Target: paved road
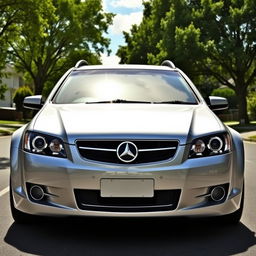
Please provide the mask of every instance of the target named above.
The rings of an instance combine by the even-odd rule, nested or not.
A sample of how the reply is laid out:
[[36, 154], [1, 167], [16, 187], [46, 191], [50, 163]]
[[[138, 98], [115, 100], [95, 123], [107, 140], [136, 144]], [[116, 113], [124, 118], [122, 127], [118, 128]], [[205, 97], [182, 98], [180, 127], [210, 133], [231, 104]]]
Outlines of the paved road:
[[[14, 224], [10, 214], [8, 199], [9, 193], [7, 192], [0, 196], [0, 256], [25, 255], [94, 255], [128, 256], [145, 255], [150, 256], [155, 255], [159, 256], [176, 255], [180, 256], [193, 255], [225, 256], [226, 255], [256, 255], [256, 239], [255, 235], [256, 227], [256, 188], [255, 184], [256, 178], [256, 144], [250, 143], [245, 143], [246, 153], [246, 179], [245, 208], [241, 223], [237, 226], [233, 227], [229, 227], [212, 223], [204, 220], [164, 219], [129, 220], [111, 219], [83, 219], [82, 221], [77, 219], [53, 221], [50, 223], [40, 223], [28, 226]], [[0, 191], [7, 187], [9, 170], [7, 166], [9, 150], [9, 139], [7, 138], [0, 138]]]

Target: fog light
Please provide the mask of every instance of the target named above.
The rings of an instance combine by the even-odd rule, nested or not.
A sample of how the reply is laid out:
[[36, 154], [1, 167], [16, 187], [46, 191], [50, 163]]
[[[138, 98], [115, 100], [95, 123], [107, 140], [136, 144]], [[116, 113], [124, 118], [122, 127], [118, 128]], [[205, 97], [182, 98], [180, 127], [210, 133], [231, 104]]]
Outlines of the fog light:
[[224, 199], [225, 195], [225, 189], [223, 187], [219, 186], [215, 187], [214, 187], [211, 192], [211, 199], [216, 202], [218, 202]]
[[43, 189], [41, 189], [43, 188], [37, 185], [35, 185], [31, 187], [30, 190], [30, 195], [33, 200], [38, 201], [42, 200], [44, 198], [45, 194]]

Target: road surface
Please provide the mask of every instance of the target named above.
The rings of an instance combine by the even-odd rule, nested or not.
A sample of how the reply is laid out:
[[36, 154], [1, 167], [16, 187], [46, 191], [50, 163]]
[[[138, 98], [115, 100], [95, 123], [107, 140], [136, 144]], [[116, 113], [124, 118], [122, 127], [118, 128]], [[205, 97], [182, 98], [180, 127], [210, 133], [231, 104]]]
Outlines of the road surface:
[[8, 181], [9, 177], [9, 149], [10, 137], [0, 137], [0, 256], [25, 255], [85, 255], [138, 256], [152, 256], [179, 255], [177, 256], [196, 255], [220, 256], [231, 255], [256, 255], [256, 237], [255, 237], [256, 225], [256, 144], [252, 143], [245, 143], [246, 156], [246, 170], [245, 207], [243, 216], [240, 224], [236, 226], [227, 226], [198, 219], [138, 219], [134, 220], [120, 219], [80, 219], [62, 220], [36, 224], [32, 225], [19, 225], [14, 223], [10, 214], [9, 203]]

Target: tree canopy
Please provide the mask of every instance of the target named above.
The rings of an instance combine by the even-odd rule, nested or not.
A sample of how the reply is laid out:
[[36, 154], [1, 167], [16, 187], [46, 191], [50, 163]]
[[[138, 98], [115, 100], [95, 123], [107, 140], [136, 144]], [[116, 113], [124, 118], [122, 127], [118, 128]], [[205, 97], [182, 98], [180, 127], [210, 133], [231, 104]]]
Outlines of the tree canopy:
[[125, 33], [126, 45], [119, 48], [118, 55], [123, 63], [161, 63], [162, 60], [167, 59], [173, 60], [177, 66], [181, 68], [192, 77], [196, 82], [201, 77], [204, 81], [213, 78], [221, 85], [225, 85], [234, 90], [238, 98], [239, 104], [239, 118], [241, 123], [248, 123], [247, 107], [246, 96], [248, 87], [255, 82], [256, 70], [256, 2], [253, 0], [193, 0], [189, 1], [183, 0], [152, 0], [146, 3], [143, 21], [139, 26], [134, 26], [130, 34]]
[[[36, 94], [41, 94], [43, 90], [45, 83], [54, 80], [68, 68], [71, 61], [73, 66], [78, 57], [87, 58], [94, 63], [99, 63], [99, 55], [104, 49], [108, 49], [109, 41], [104, 35], [112, 21], [113, 14], [103, 12], [101, 0], [88, 0], [84, 1], [78, 0], [27, 0], [23, 1], [5, 0], [6, 6], [6, 18], [2, 14], [0, 25], [5, 36], [4, 40], [8, 56], [8, 60], [13, 62], [18, 70], [27, 74], [26, 76], [33, 82]], [[13, 20], [6, 30], [7, 16], [11, 18], [13, 15]]]
[[[17, 32], [19, 26], [26, 20], [26, 16], [30, 16], [30, 20], [33, 22], [36, 20], [41, 20], [41, 15], [37, 12], [32, 11], [37, 7], [38, 2], [31, 0], [18, 1], [14, 0], [0, 0], [0, 71], [4, 69], [7, 62], [11, 61], [7, 59], [8, 50], [9, 46], [8, 42], [15, 40], [15, 36]], [[4, 99], [4, 93], [7, 89], [6, 85], [1, 85], [1, 79], [3, 74], [4, 73], [0, 72], [0, 99]], [[47, 11], [51, 11], [51, 7], [48, 0], [44, 2]]]

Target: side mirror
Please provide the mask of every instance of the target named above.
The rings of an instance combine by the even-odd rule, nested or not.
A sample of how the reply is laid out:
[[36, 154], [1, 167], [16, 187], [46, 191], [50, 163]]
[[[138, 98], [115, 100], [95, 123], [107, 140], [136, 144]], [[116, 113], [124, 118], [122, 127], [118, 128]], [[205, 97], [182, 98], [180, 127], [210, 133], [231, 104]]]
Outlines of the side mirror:
[[40, 95], [36, 95], [34, 96], [29, 96], [24, 98], [23, 103], [23, 107], [26, 108], [36, 110], [42, 109], [41, 108], [43, 105], [42, 96]]
[[227, 99], [222, 97], [213, 96], [209, 96], [209, 99], [207, 103], [210, 109], [214, 111], [219, 111], [228, 109], [229, 106], [228, 103]]

